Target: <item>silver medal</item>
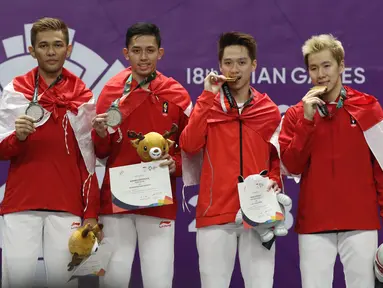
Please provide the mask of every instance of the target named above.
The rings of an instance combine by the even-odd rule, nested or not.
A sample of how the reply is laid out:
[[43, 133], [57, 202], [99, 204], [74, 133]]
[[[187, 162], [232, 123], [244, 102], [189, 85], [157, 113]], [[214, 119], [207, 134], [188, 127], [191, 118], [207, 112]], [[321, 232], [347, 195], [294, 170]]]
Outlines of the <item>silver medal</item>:
[[112, 107], [108, 109], [107, 113], [108, 119], [106, 124], [111, 127], [114, 127], [120, 124], [121, 124], [122, 118], [122, 117], [121, 113], [117, 107]]
[[32, 118], [37, 122], [41, 121], [44, 115], [44, 111], [42, 107], [39, 104], [31, 102], [27, 108], [25, 112], [26, 115]]

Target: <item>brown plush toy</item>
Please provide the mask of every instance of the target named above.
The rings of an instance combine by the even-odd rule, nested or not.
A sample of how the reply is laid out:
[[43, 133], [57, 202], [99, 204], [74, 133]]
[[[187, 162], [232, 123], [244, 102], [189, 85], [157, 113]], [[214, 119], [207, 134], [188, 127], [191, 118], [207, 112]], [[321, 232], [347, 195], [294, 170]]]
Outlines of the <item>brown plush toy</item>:
[[158, 160], [164, 155], [168, 153], [169, 148], [173, 146], [175, 142], [169, 139], [171, 135], [177, 132], [178, 128], [177, 124], [173, 124], [171, 130], [166, 132], [162, 135], [156, 132], [150, 132], [144, 135], [141, 133], [137, 134], [136, 132], [132, 131], [128, 131], [128, 137], [135, 139], [130, 141], [135, 149], [136, 149], [138, 154], [143, 162], [148, 162]]
[[86, 225], [78, 228], [74, 231], [69, 239], [68, 245], [70, 253], [73, 255], [72, 260], [68, 265], [68, 271], [73, 270], [75, 266], [77, 266], [81, 263], [83, 259], [89, 256], [93, 253], [97, 251], [100, 240], [96, 236], [103, 228], [103, 224], [97, 224], [92, 227], [89, 223]]

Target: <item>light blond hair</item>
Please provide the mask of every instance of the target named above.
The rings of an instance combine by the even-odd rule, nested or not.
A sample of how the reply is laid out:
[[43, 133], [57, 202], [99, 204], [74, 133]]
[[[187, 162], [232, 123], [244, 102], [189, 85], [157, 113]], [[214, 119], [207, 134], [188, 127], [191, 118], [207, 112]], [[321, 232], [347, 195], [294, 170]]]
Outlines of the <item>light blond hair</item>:
[[320, 35], [316, 35], [307, 40], [302, 47], [302, 51], [306, 67], [308, 67], [308, 56], [311, 54], [320, 52], [324, 50], [329, 50], [339, 65], [344, 58], [345, 54], [344, 49], [341, 42], [335, 38], [332, 34], [322, 34]]
[[62, 20], [55, 18], [50, 18], [46, 17], [38, 20], [33, 24], [31, 31], [31, 43], [33, 47], [35, 46], [36, 42], [36, 37], [39, 32], [50, 31], [62, 31], [65, 39], [66, 45], [70, 44], [69, 43], [69, 36], [68, 27]]

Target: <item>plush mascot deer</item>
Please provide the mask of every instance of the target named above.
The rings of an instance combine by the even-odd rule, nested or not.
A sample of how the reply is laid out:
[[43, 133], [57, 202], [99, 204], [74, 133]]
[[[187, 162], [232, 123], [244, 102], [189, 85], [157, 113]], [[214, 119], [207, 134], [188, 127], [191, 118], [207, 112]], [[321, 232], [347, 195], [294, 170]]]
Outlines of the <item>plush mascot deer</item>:
[[179, 127], [175, 124], [173, 124], [171, 130], [166, 132], [162, 135], [156, 132], [150, 132], [144, 135], [141, 133], [137, 134], [136, 132], [132, 131], [128, 131], [128, 137], [135, 139], [130, 141], [135, 149], [136, 149], [138, 154], [143, 162], [148, 162], [158, 160], [164, 155], [168, 153], [169, 148], [173, 146], [175, 142], [169, 139], [171, 135], [175, 134]]
[[82, 260], [98, 250], [100, 239], [96, 238], [103, 228], [103, 224], [97, 224], [92, 227], [91, 224], [89, 224], [80, 227], [74, 231], [69, 239], [68, 245], [70, 253], [72, 254], [72, 261], [68, 265], [68, 271], [72, 270], [82, 262]]

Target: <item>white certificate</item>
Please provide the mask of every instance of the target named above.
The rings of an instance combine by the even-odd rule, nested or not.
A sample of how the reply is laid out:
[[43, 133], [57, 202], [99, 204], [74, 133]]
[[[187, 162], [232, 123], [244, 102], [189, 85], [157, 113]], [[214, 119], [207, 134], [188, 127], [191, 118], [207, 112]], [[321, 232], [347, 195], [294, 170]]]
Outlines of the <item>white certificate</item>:
[[111, 168], [109, 169], [111, 186], [113, 207], [116, 212], [121, 211], [127, 211], [137, 209], [173, 204], [172, 191], [168, 166], [162, 167], [158, 166], [165, 160], [160, 161], [155, 161]]
[[247, 176], [244, 182], [238, 184], [239, 199], [243, 217], [243, 221], [252, 226], [255, 226], [264, 223], [271, 223], [279, 220], [283, 220], [284, 218], [281, 208], [274, 191], [267, 191], [267, 187], [270, 181], [268, 177], [265, 177], [258, 174]]

